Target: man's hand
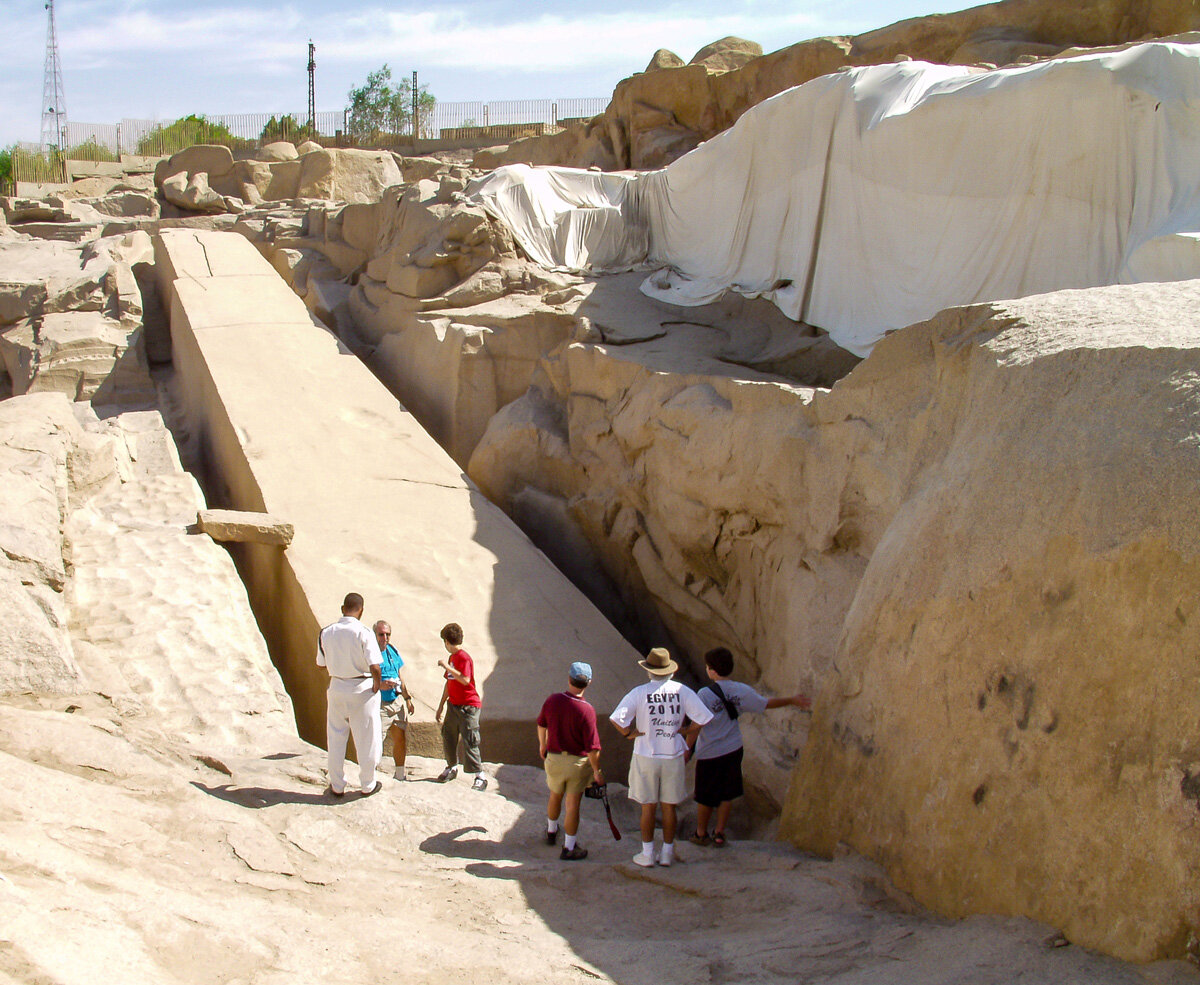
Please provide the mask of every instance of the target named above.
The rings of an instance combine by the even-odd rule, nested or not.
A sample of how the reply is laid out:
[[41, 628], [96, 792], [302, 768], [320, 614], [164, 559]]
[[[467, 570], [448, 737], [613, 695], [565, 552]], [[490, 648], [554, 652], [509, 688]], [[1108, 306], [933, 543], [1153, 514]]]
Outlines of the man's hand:
[[811, 698], [801, 692], [792, 697], [791, 702], [794, 706], [803, 710], [810, 710], [812, 705]]
[[406, 698], [406, 705], [407, 711], [409, 715], [413, 715], [415, 713], [415, 709], [414, 704], [411, 698]]
[[442, 718], [443, 706], [439, 705], [436, 712], [435, 717], [435, 722], [440, 723]]

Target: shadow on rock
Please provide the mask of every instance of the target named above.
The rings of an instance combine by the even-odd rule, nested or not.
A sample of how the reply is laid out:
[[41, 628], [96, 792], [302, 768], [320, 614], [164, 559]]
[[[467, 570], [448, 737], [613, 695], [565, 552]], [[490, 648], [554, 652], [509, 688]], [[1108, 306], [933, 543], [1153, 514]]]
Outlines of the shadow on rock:
[[229, 784], [210, 786], [194, 780], [191, 785], [205, 793], [241, 807], [252, 809], [260, 809], [285, 804], [306, 804], [331, 806], [346, 802], [362, 799], [362, 795], [348, 791], [344, 801], [334, 797], [327, 790], [322, 793], [312, 793], [293, 791], [276, 788], [236, 786]]

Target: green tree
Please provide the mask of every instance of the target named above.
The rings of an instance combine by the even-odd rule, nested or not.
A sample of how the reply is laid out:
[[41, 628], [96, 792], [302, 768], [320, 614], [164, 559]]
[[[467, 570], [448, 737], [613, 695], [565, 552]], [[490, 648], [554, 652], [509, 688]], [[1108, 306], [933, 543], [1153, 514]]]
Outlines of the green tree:
[[6, 186], [13, 181], [13, 154], [14, 146], [11, 145], [5, 148], [0, 148], [0, 186]]
[[278, 141], [288, 141], [296, 144], [317, 138], [315, 128], [308, 124], [302, 124], [291, 114], [284, 114], [277, 119], [273, 114], [260, 134], [260, 140], [263, 144]]
[[[412, 133], [412, 84], [406, 76], [393, 87], [390, 67], [385, 63], [381, 68], [368, 74], [365, 85], [348, 92], [347, 125], [349, 134], [362, 142], [383, 142], [388, 137]], [[431, 115], [437, 101], [423, 84], [418, 90], [417, 100], [421, 134], [428, 135], [432, 134]]]

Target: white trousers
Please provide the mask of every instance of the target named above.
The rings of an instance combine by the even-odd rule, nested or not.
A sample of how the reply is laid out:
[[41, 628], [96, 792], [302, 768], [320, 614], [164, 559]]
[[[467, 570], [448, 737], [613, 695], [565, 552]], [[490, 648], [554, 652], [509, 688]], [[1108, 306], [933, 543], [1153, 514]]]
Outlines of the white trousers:
[[353, 734], [359, 765], [361, 791], [366, 794], [374, 788], [375, 773], [382, 756], [382, 736], [380, 724], [380, 695], [372, 690], [372, 682], [369, 678], [364, 680], [331, 680], [327, 694], [327, 735], [328, 771], [331, 790], [341, 793], [345, 789], [344, 766], [348, 737]]

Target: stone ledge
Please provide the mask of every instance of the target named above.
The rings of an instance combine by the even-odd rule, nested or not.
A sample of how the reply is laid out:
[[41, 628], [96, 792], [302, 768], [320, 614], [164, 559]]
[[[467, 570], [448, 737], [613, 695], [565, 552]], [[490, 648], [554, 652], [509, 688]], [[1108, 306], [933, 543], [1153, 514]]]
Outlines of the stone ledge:
[[213, 509], [197, 511], [197, 525], [200, 532], [208, 534], [214, 541], [223, 542], [252, 543], [288, 547], [294, 536], [294, 526], [266, 513]]

